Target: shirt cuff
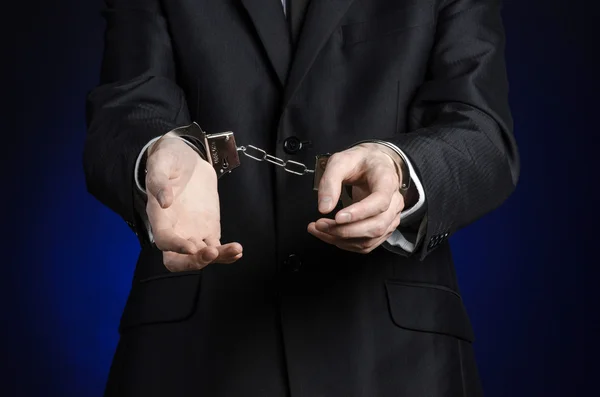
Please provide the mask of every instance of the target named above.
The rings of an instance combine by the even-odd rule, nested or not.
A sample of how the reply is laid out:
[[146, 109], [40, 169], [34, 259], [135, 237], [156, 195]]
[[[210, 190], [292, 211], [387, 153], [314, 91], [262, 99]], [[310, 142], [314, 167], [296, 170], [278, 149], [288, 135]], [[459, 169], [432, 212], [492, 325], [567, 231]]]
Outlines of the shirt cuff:
[[[417, 233], [413, 233], [406, 231], [401, 231], [397, 228], [388, 239], [384, 242], [384, 246], [389, 250], [393, 247], [396, 247], [390, 250], [398, 254], [398, 249], [411, 253], [415, 251], [423, 237], [421, 230], [425, 230], [424, 225], [426, 225], [426, 216], [422, 219]], [[412, 184], [413, 182], [418, 193], [418, 199], [416, 204], [401, 212], [401, 219], [409, 217], [419, 211], [425, 203], [426, 198], [423, 186], [411, 162], [402, 150], [397, 146], [387, 141], [387, 146], [395, 150], [407, 165]]]
[[405, 255], [413, 253], [418, 247], [425, 236], [427, 221], [427, 215], [425, 215], [421, 221], [417, 232], [404, 231], [400, 231], [400, 229], [396, 229], [392, 234], [382, 245], [385, 249], [396, 254]]
[[139, 174], [139, 170], [140, 164], [144, 154], [152, 144], [159, 140], [162, 136], [158, 136], [150, 140], [140, 151], [137, 157], [134, 168], [134, 178], [135, 184], [138, 189], [146, 195], [146, 191], [144, 187], [142, 187], [141, 183], [138, 176]]
[[401, 212], [401, 217], [408, 217], [420, 210], [424, 204], [426, 200], [425, 194], [422, 183], [418, 177], [416, 172], [412, 164], [406, 155], [399, 147], [392, 143], [387, 142], [387, 146], [388, 146], [398, 153], [407, 166], [411, 180], [411, 184], [413, 182], [418, 193], [418, 198], [417, 203], [409, 208]]

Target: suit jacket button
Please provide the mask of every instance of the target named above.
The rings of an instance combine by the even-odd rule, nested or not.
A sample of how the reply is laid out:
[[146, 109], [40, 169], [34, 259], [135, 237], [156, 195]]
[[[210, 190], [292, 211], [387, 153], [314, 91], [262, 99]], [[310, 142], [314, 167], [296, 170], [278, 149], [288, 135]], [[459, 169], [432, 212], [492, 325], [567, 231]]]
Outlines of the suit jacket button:
[[302, 263], [300, 259], [297, 255], [293, 254], [290, 254], [284, 263], [288, 270], [293, 272], [297, 272], [301, 269]]
[[299, 138], [295, 137], [296, 136], [291, 136], [284, 140], [283, 144], [283, 148], [286, 153], [289, 154], [296, 154], [302, 147], [302, 143]]

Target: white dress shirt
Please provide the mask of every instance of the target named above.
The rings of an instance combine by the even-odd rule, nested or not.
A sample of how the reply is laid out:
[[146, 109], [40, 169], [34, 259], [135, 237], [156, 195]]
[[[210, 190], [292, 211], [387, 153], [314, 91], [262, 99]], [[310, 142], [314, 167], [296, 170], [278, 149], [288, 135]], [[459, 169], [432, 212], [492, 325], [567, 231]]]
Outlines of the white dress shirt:
[[[425, 215], [421, 222], [417, 233], [402, 232], [397, 228], [392, 234], [381, 246], [392, 252], [403, 255], [414, 252], [417, 246], [423, 238], [427, 221], [427, 216]], [[387, 146], [389, 146], [398, 153], [405, 162], [409, 171], [410, 177], [418, 193], [418, 200], [416, 204], [409, 208], [401, 212], [401, 219], [419, 210], [425, 204], [425, 193], [421, 181], [419, 180], [413, 167], [409, 160], [402, 150], [392, 143], [387, 142]], [[140, 152], [136, 161], [134, 171], [134, 177], [136, 185], [140, 190], [143, 190], [138, 179], [138, 170], [142, 156], [152, 143], [153, 143], [161, 137], [156, 137], [147, 143]], [[153, 236], [149, 223], [146, 224], [151, 242], [153, 240]], [[286, 16], [286, 0], [281, 0], [283, 7], [283, 11]]]

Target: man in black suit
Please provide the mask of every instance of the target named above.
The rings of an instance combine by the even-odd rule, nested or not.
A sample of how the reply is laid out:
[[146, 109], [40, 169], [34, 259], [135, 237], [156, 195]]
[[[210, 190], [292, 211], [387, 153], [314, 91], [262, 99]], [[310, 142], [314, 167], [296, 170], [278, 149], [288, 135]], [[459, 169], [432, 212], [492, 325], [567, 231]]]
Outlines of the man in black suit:
[[[498, 0], [292, 0], [283, 5], [279, 0], [107, 0], [105, 48], [101, 84], [88, 95], [88, 134], [83, 158], [89, 191], [123, 217], [139, 238], [142, 247], [120, 327], [121, 336], [105, 391], [107, 396], [225, 396], [296, 397], [481, 396], [472, 346], [472, 331], [459, 291], [447, 237], [500, 205], [513, 191], [518, 179], [519, 163], [507, 98], [503, 31]], [[255, 145], [290, 166], [298, 162], [312, 168], [317, 154], [331, 153], [315, 195], [312, 174], [297, 176], [267, 162], [255, 162], [240, 151], [242, 166], [219, 179], [194, 122], [210, 133], [232, 130], [238, 144]]]

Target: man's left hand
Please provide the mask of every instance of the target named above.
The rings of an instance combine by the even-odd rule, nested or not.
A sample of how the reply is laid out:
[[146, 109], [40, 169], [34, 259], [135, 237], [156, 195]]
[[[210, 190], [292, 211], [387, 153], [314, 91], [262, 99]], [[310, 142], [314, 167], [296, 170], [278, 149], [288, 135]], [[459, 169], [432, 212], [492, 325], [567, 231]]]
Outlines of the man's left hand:
[[404, 207], [404, 200], [399, 190], [402, 181], [401, 168], [393, 163], [398, 164], [402, 161], [397, 153], [383, 145], [376, 143], [363, 143], [342, 152], [333, 154], [329, 159], [318, 188], [318, 209], [323, 214], [328, 214], [334, 209], [339, 201], [343, 184], [352, 186], [352, 198], [353, 204], [341, 210], [335, 215], [335, 219], [322, 218], [308, 225], [308, 232], [320, 239], [341, 249], [365, 254], [370, 252], [387, 240], [400, 223], [400, 213]]

